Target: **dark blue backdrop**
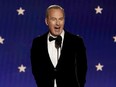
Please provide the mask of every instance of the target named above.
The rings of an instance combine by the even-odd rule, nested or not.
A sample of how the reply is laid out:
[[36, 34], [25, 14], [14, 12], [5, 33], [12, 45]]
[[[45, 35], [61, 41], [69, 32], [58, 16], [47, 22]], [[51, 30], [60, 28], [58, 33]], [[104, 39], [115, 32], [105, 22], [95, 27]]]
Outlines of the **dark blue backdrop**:
[[[87, 50], [88, 68], [87, 77], [87, 81], [85, 87], [116, 87], [116, 68], [115, 70], [116, 64], [116, 43], [113, 37], [116, 36], [116, 0], [0, 0], [0, 54], [0, 87], [36, 87], [36, 85], [33, 76], [31, 72], [30, 57], [30, 51], [31, 45], [33, 38], [46, 32], [47, 28], [44, 22], [45, 15], [45, 11], [48, 6], [52, 4], [57, 4], [62, 6], [65, 10], [66, 16], [65, 29], [76, 35], [80, 35], [83, 39]], [[23, 16], [22, 14], [18, 15], [17, 9], [21, 8], [20, 7], [25, 10]], [[98, 7], [99, 6], [102, 8], [101, 13], [96, 14], [96, 10], [94, 9]], [[97, 72], [96, 64], [97, 66], [99, 62], [103, 66], [100, 71], [99, 69]], [[21, 68], [19, 72], [19, 68], [22, 64], [26, 69]]]

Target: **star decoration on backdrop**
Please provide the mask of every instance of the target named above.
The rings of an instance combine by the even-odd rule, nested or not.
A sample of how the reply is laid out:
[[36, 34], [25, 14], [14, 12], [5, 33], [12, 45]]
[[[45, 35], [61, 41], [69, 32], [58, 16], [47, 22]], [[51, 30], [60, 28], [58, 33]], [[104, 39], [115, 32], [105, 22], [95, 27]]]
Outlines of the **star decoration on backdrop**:
[[4, 38], [3, 39], [0, 35], [0, 44], [3, 44]]
[[21, 66], [18, 67], [20, 73], [21, 72], [25, 72], [26, 66], [25, 67], [22, 63]]
[[96, 9], [95, 7], [96, 13], [97, 14], [99, 14], [97, 13], [102, 14], [102, 12], [103, 8], [99, 8], [101, 7], [99, 5]]
[[18, 15], [24, 15], [25, 9], [21, 9], [23, 8], [21, 6], [18, 10], [17, 8]]
[[98, 71], [102, 71], [102, 69], [104, 66], [105, 65], [101, 65], [99, 62], [98, 65], [95, 66], [97, 70]]
[[116, 36], [113, 36], [114, 42], [116, 42]]

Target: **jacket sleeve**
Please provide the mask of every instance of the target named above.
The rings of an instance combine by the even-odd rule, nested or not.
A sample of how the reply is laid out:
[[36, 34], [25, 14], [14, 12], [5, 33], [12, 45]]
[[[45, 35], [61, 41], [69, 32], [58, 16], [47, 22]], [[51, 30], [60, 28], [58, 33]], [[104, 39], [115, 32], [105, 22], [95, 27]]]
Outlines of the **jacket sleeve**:
[[38, 49], [38, 43], [36, 39], [34, 39], [32, 43], [31, 52], [31, 63], [32, 73], [37, 84], [38, 85], [39, 85], [38, 82], [39, 79], [37, 78], [39, 77], [38, 70], [39, 72], [38, 67], [39, 61], [37, 61], [38, 57], [37, 53], [38, 55], [37, 47]]
[[79, 87], [84, 87], [86, 80], [87, 66], [87, 60], [86, 53], [86, 49], [84, 45], [84, 43], [82, 39], [83, 38], [79, 38], [79, 40], [77, 44], [78, 44], [78, 47], [75, 49], [77, 49], [76, 53], [77, 51], [76, 56], [75, 61], [76, 59], [75, 64], [75, 66], [76, 74], [78, 82]]

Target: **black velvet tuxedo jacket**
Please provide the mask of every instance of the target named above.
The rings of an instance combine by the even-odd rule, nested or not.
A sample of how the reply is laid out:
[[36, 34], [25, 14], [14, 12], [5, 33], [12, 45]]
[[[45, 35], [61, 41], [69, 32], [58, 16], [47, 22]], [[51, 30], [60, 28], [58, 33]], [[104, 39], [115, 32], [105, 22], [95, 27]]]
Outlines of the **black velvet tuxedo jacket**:
[[79, 36], [73, 35], [66, 31], [65, 32], [64, 39], [60, 57], [58, 61], [58, 63], [56, 67], [54, 67], [48, 53], [47, 44], [47, 37], [48, 33], [45, 34], [41, 36], [34, 39], [32, 45], [31, 52], [31, 56], [32, 72], [38, 87], [54, 87], [54, 79], [56, 79], [57, 85], [57, 87], [84, 87], [86, 80], [87, 65], [86, 54], [86, 49], [84, 45], [83, 41]]

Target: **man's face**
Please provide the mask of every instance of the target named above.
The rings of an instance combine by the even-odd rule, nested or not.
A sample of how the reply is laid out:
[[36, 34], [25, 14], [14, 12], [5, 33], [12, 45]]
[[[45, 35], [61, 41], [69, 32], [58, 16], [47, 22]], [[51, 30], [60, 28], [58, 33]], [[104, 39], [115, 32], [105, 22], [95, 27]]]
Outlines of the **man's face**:
[[61, 34], [63, 30], [64, 26], [64, 15], [62, 10], [60, 9], [50, 9], [48, 12], [48, 16], [45, 20], [47, 26], [48, 25], [50, 33], [54, 36], [57, 36]]

